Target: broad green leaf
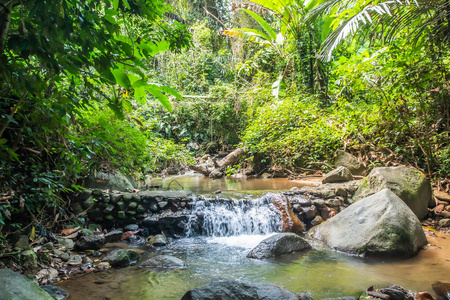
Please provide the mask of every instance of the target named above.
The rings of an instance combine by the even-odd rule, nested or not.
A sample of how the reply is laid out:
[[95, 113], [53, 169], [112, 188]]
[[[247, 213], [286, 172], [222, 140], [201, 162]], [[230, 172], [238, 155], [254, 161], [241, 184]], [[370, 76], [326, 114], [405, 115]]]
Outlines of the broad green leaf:
[[131, 112], [132, 111], [132, 107], [131, 102], [127, 99], [123, 99], [122, 101], [122, 105], [127, 112]]
[[235, 33], [235, 36], [237, 36], [246, 40], [254, 42], [263, 43], [261, 44], [267, 43], [271, 43], [275, 41], [269, 36], [263, 32], [255, 29], [243, 28], [244, 29], [236, 28], [238, 29], [234, 29], [233, 28], [231, 32], [229, 31], [223, 34], [233, 35], [232, 34], [232, 32], [236, 32]]
[[138, 76], [135, 74], [130, 73], [129, 72], [128, 77], [130, 81], [131, 86], [134, 87], [135, 87], [135, 83], [138, 81], [142, 80], [142, 77]]
[[112, 69], [111, 71], [114, 76], [115, 80], [116, 78], [116, 83], [125, 88], [126, 89], [127, 89], [131, 86], [130, 81], [127, 75], [123, 70], [117, 69]]
[[167, 51], [169, 48], [169, 43], [165, 41], [160, 41], [162, 42], [155, 42], [157, 43], [152, 42], [146, 43], [141, 43], [141, 44], [137, 46], [143, 51], [145, 50], [147, 53], [143, 53], [145, 57], [146, 56], [153, 56], [161, 52]]
[[118, 14], [119, 13], [115, 10], [111, 9], [106, 9], [104, 18], [109, 22], [113, 24], [117, 24], [117, 22], [114, 17], [114, 16]]
[[241, 9], [243, 10], [252, 17], [261, 25], [271, 38], [272, 42], [274, 40], [276, 40], [276, 34], [275, 32], [269, 24], [261, 17], [259, 15], [248, 9]]
[[183, 97], [174, 89], [168, 86], [161, 85], [156, 83], [150, 83], [149, 86], [151, 86], [155, 88], [159, 88], [162, 91], [173, 96], [174, 96], [180, 100], [183, 100]]
[[134, 88], [134, 96], [138, 103], [142, 104], [142, 105], [146, 103], [146, 91], [145, 87]]
[[152, 94], [155, 98], [157, 98], [160, 103], [170, 112], [172, 112], [172, 107], [169, 101], [167, 96], [161, 93], [159, 86], [155, 85], [149, 85], [146, 87], [148, 92]]
[[127, 0], [122, 0], [124, 5], [127, 9], [131, 9], [131, 8]]
[[119, 0], [113, 0], [113, 9], [117, 11], [119, 4]]

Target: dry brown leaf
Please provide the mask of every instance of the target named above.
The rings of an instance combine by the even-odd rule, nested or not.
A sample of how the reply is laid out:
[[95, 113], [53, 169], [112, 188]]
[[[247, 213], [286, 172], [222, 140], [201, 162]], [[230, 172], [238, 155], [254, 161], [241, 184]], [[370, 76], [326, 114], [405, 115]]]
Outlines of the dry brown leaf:
[[79, 233], [80, 232], [75, 232], [71, 234], [63, 237], [61, 238], [65, 239], [73, 239], [77, 237]]
[[80, 227], [75, 227], [77, 228], [66, 228], [61, 231], [61, 234], [64, 236], [70, 235], [77, 231]]
[[437, 205], [434, 209], [435, 213], [439, 213], [437, 214], [441, 213], [444, 209], [446, 207], [442, 204]]

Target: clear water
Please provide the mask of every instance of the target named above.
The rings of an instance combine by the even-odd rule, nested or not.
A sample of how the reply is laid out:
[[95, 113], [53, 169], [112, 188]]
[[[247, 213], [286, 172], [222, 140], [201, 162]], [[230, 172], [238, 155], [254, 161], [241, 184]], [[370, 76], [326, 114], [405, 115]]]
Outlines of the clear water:
[[[260, 260], [250, 259], [245, 256], [252, 248], [269, 235], [242, 235], [227, 237], [195, 237], [178, 240], [156, 254], [170, 254], [185, 260], [188, 265], [186, 269], [159, 272], [133, 267], [118, 269], [112, 269], [106, 272], [95, 273], [79, 276], [58, 284], [71, 294], [70, 299], [180, 299], [189, 289], [223, 279], [231, 279], [249, 283], [264, 282], [276, 284], [298, 293], [307, 293], [315, 299], [344, 296], [355, 296], [370, 286], [381, 287], [397, 284], [414, 291], [431, 291], [431, 284], [437, 281], [448, 281], [450, 272], [450, 255], [446, 250], [450, 246], [449, 239], [442, 235], [431, 241], [443, 248], [432, 247], [421, 251], [418, 256], [410, 259], [385, 261], [375, 260], [368, 260], [347, 256], [316, 245], [314, 250], [286, 255], [278, 259]], [[145, 257], [155, 255], [147, 253]]]
[[[450, 236], [439, 233], [436, 237], [428, 238], [429, 243], [436, 245], [420, 251], [414, 258], [399, 260], [369, 260], [334, 252], [318, 242], [313, 242], [313, 250], [286, 255], [277, 259], [259, 260], [246, 258], [247, 253], [262, 240], [280, 230], [280, 219], [264, 198], [254, 200], [246, 199], [235, 199], [212, 204], [206, 201], [198, 201], [193, 211], [202, 216], [203, 236], [195, 236], [192, 232], [189, 237], [177, 240], [153, 253], [146, 252], [145, 248], [140, 249], [143, 253], [143, 260], [157, 254], [168, 254], [185, 260], [188, 266], [184, 269], [160, 272], [139, 268], [137, 266], [75, 276], [68, 280], [57, 284], [68, 291], [71, 299], [181, 299], [185, 292], [193, 288], [219, 280], [229, 279], [250, 283], [273, 283], [297, 293], [305, 293], [317, 299], [345, 296], [357, 296], [368, 287], [373, 285], [378, 288], [396, 284], [413, 291], [427, 291], [432, 292], [431, 285], [437, 281], [450, 281]], [[140, 247], [121, 243], [121, 247]], [[264, 180], [256, 186], [267, 187]], [[208, 178], [205, 182], [214, 182]], [[209, 186], [213, 190], [218, 188]]]

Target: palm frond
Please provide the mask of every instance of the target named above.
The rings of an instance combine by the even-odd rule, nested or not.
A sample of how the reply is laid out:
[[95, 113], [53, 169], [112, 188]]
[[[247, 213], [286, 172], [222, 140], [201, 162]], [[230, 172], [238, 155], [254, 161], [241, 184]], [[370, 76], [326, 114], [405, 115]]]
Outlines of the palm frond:
[[241, 9], [251, 16], [254, 20], [258, 22], [258, 24], [262, 26], [263, 28], [267, 33], [270, 37], [270, 40], [276, 40], [276, 35], [277, 35], [271, 26], [260, 16], [254, 12], [248, 9]]
[[329, 35], [322, 44], [322, 48], [319, 54], [325, 61], [331, 60], [332, 53], [337, 46], [343, 41], [350, 37], [359, 30], [362, 26], [374, 23], [370, 13], [373, 12], [380, 15], [391, 14], [389, 6], [396, 2], [391, 0], [390, 0], [376, 5], [369, 5], [364, 7], [360, 12], [345, 20], [333, 31]]
[[222, 35], [239, 38], [245, 40], [252, 42], [258, 43], [262, 45], [272, 45], [271, 39], [264, 32], [253, 29], [245, 28], [238, 28], [240, 29], [223, 30], [220, 32]]

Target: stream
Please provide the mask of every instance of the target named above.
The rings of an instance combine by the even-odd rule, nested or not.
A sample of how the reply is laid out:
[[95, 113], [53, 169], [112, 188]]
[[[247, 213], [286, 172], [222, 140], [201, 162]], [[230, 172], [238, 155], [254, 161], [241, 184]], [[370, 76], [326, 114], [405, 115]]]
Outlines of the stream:
[[[193, 288], [219, 280], [229, 279], [250, 283], [271, 283], [279, 285], [296, 293], [305, 293], [316, 299], [349, 296], [359, 297], [360, 293], [372, 285], [378, 288], [396, 284], [413, 291], [432, 291], [431, 285], [438, 281], [448, 281], [450, 272], [450, 237], [440, 233], [428, 239], [430, 245], [425, 250], [421, 250], [417, 256], [407, 259], [366, 259], [350, 256], [333, 251], [318, 242], [312, 242], [314, 249], [304, 252], [288, 254], [276, 259], [258, 260], [247, 258], [247, 253], [262, 240], [280, 230], [280, 218], [266, 205], [263, 198], [244, 201], [236, 197], [231, 204], [207, 205], [199, 200], [193, 210], [201, 211], [204, 217], [203, 235], [197, 236], [187, 232], [187, 237], [173, 241], [168, 246], [159, 248], [156, 252], [147, 252], [143, 244], [116, 243], [106, 245], [109, 249], [132, 248], [140, 250], [144, 260], [155, 255], [168, 254], [184, 260], [188, 266], [183, 269], [164, 271], [156, 271], [140, 268], [136, 266], [96, 273], [76, 275], [67, 280], [56, 284], [69, 292], [69, 299], [181, 299], [185, 292]], [[219, 190], [225, 192], [251, 194], [248, 190], [286, 190], [299, 184], [285, 179], [259, 179], [232, 181], [228, 179], [214, 180], [198, 176], [179, 176], [163, 180], [163, 186], [175, 179], [182, 185], [198, 194], [206, 194]]]

